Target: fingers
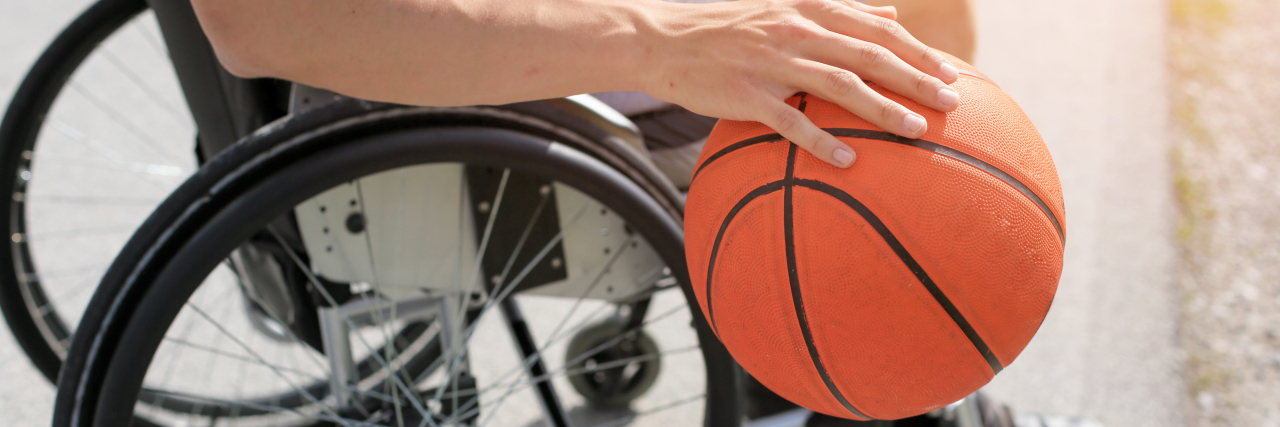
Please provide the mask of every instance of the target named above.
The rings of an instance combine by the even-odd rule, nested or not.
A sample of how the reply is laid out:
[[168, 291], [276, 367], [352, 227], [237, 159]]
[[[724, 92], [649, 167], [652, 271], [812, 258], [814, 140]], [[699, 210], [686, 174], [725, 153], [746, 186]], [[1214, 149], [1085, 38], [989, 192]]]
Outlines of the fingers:
[[922, 116], [891, 100], [872, 89], [857, 75], [849, 71], [833, 66], [811, 61], [797, 61], [798, 70], [794, 75], [797, 79], [797, 85], [819, 97], [837, 104], [854, 114], [889, 132], [910, 138], [920, 138], [927, 130], [927, 122]]
[[816, 157], [837, 167], [846, 168], [853, 164], [856, 159], [856, 153], [850, 147], [816, 126], [802, 112], [780, 100], [768, 95], [762, 97], [765, 101], [762, 107], [758, 121], [775, 130], [784, 138], [804, 149]]
[[856, 0], [843, 0], [843, 2], [854, 9], [887, 19], [893, 20], [897, 20], [897, 9], [893, 6], [872, 6]]
[[942, 111], [951, 111], [958, 105], [959, 95], [941, 80], [923, 72], [902, 60], [891, 51], [880, 45], [828, 31], [824, 37], [816, 37], [805, 42], [805, 49], [809, 51], [807, 56], [815, 60], [851, 71], [866, 79], [874, 81], [894, 92], [910, 98], [923, 105]]
[[814, 15], [815, 22], [826, 29], [843, 35], [875, 44], [881, 46], [905, 63], [948, 84], [953, 83], [958, 77], [958, 70], [938, 52], [920, 42], [893, 19], [875, 13], [871, 13], [856, 6], [829, 8], [830, 13]]

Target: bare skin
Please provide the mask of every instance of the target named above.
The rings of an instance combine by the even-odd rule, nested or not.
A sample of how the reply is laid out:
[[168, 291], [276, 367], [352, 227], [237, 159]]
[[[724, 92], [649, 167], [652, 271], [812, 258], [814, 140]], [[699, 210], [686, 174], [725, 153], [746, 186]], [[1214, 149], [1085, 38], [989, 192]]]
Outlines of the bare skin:
[[846, 168], [855, 161], [855, 152], [782, 101], [797, 92], [809, 92], [838, 104], [886, 130], [909, 138], [924, 135], [927, 125], [922, 117], [871, 90], [862, 80], [872, 80], [923, 105], [947, 112], [958, 104], [958, 95], [946, 86], [957, 79], [956, 68], [897, 24], [895, 8], [867, 6], [852, 0], [746, 0], [708, 4], [678, 4], [646, 0], [194, 0], [197, 14], [221, 61], [232, 72], [243, 77], [278, 77], [370, 100], [422, 105], [498, 104], [602, 91], [637, 90], [710, 117], [761, 122], [822, 160]]

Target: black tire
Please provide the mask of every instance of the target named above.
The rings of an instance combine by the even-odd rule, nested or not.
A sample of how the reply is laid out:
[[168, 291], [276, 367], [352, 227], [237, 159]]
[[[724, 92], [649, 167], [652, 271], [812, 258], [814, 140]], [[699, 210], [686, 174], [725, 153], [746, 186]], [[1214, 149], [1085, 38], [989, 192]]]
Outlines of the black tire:
[[[182, 304], [198, 285], [189, 276], [204, 277], [237, 244], [298, 203], [327, 188], [366, 174], [414, 164], [439, 161], [475, 162], [522, 171], [562, 182], [611, 207], [651, 244], [681, 286], [685, 303], [697, 308], [686, 272], [678, 203], [671, 192], [606, 144], [508, 108], [409, 108], [344, 100], [263, 129], [212, 160], [170, 196], [136, 233], [106, 273], [75, 336], [61, 377], [55, 411], [55, 425], [124, 425], [132, 415], [150, 359]], [[710, 332], [701, 314], [691, 311], [708, 383], [705, 397], [706, 425], [735, 425], [739, 424], [733, 360]], [[275, 212], [260, 206], [277, 206]]]
[[[32, 151], [47, 114], [72, 74], [95, 48], [123, 25], [147, 9], [146, 0], [101, 0], [90, 7], [65, 29], [38, 59], [17, 90], [0, 125], [0, 188], [9, 189], [11, 194], [24, 194], [26, 182], [21, 173], [30, 170], [30, 158], [23, 155]], [[9, 260], [0, 264], [0, 307], [13, 334], [34, 365], [51, 381], [56, 380], [72, 332], [56, 311], [40, 312], [47, 299], [28, 256], [27, 241], [6, 237], [8, 244], [0, 245], [0, 259]], [[8, 226], [6, 236], [21, 236], [27, 228], [23, 200], [8, 196], [9, 207], [0, 211], [0, 223]]]

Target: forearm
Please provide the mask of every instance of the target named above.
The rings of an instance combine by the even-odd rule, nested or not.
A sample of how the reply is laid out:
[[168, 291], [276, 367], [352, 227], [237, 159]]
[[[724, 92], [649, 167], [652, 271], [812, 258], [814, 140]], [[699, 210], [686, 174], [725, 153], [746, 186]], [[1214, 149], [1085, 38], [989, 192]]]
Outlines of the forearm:
[[956, 107], [959, 96], [946, 86], [959, 75], [946, 59], [911, 36], [892, 20], [893, 10], [850, 1], [810, 0], [744, 0], [701, 5], [668, 3], [656, 0], [193, 0], [202, 24], [225, 66], [240, 76], [275, 76], [360, 98], [420, 105], [498, 104], [602, 91], [637, 90], [711, 117], [762, 122], [823, 160], [844, 168], [854, 163], [853, 150], [783, 101], [797, 92], [807, 92], [834, 102], [883, 129], [913, 139], [927, 132], [926, 119], [873, 89], [868, 81], [944, 112]]
[[248, 77], [275, 77], [320, 87], [364, 99], [422, 105], [496, 104], [607, 90], [640, 90], [647, 47], [637, 27], [646, 25], [654, 9], [668, 6], [644, 0], [195, 0], [196, 11], [221, 60], [234, 73]]

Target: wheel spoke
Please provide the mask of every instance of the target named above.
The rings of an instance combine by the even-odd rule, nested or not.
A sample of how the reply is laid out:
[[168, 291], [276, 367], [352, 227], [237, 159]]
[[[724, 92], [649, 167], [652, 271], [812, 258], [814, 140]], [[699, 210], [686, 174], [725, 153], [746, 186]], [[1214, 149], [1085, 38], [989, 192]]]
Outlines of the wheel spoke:
[[[168, 190], [170, 186], [151, 177], [146, 166], [139, 168], [137, 163], [129, 161], [123, 155], [104, 144], [89, 137], [73, 127], [57, 119], [52, 119], [50, 124], [55, 131], [89, 148], [95, 153], [113, 162], [121, 169], [131, 172], [143, 180], [163, 190]], [[177, 168], [173, 166], [165, 166], [162, 168]]]
[[74, 285], [60, 291], [57, 297], [49, 300], [38, 308], [43, 312], [47, 312], [46, 308], [59, 301], [63, 301], [70, 296], [97, 284], [98, 280], [103, 272], [105, 272], [105, 268], [94, 269], [94, 273]]
[[273, 413], [291, 413], [308, 418], [339, 423], [345, 426], [359, 426], [382, 427], [378, 425], [364, 421], [350, 419], [331, 414], [320, 413], [316, 414], [306, 414], [294, 408], [284, 407], [277, 405], [270, 405], [242, 400], [233, 401], [205, 396], [198, 396], [170, 391], [147, 389], [148, 392], [159, 395], [164, 395], [185, 400], [198, 402], [202, 401], [212, 404], [235, 407], [247, 407]]
[[136, 225], [118, 225], [116, 226], [105, 226], [42, 232], [26, 234], [26, 239], [33, 241], [41, 241], [67, 239], [72, 239], [108, 235], [117, 235], [125, 233], [131, 233], [136, 229]]
[[194, 133], [194, 128], [179, 110], [173, 106], [159, 95], [159, 92], [134, 72], [132, 68], [128, 66], [120, 59], [108, 48], [104, 47], [100, 52], [111, 64], [141, 91], [145, 94], [153, 101], [160, 105], [176, 123], [184, 127], [185, 130]]
[[692, 403], [705, 399], [705, 393], [674, 400], [665, 404], [640, 412], [601, 423], [594, 424], [593, 427], [610, 427], [624, 425], [629, 423], [644, 416]]
[[294, 384], [283, 372], [277, 369], [271, 364], [267, 362], [256, 352], [233, 334], [224, 328], [222, 324], [214, 320], [206, 313], [192, 302], [188, 301], [183, 305], [189, 307], [248, 353], [252, 357], [257, 360], [264, 366], [275, 372], [278, 377], [284, 381], [297, 392], [301, 394], [322, 410], [326, 412], [345, 426], [351, 426], [352, 424], [343, 420], [327, 406], [322, 403], [310, 393]]
[[[272, 226], [268, 226], [268, 230], [281, 245], [294, 263], [301, 270], [313, 287], [317, 290], [330, 306], [336, 307], [340, 306], [319, 280], [312, 274], [309, 267], [305, 264], [294, 250]], [[370, 355], [384, 369], [388, 372], [388, 378], [408, 396], [417, 396], [412, 391], [395, 372], [387, 361], [364, 339], [362, 334], [354, 333], [358, 340], [364, 344]], [[425, 420], [432, 420], [430, 412], [425, 409], [417, 399], [409, 399], [414, 407]], [[359, 331], [358, 325], [347, 316], [343, 316], [352, 331]], [[437, 426], [432, 421], [431, 426]], [[387, 346], [393, 344], [388, 342]]]
[[[194, 172], [192, 168], [162, 164], [129, 161], [100, 142], [88, 138], [64, 123], [59, 121], [55, 121], [50, 124], [60, 133], [82, 144], [88, 145], [100, 157], [80, 156], [51, 153], [40, 153], [36, 155], [37, 168], [45, 164], [120, 171], [154, 177], [177, 178], [185, 178]], [[156, 184], [167, 185], [163, 182], [155, 181]]]
[[140, 126], [130, 120], [122, 113], [91, 92], [77, 81], [71, 81], [67, 84], [71, 89], [93, 105], [98, 109], [141, 141], [171, 161], [177, 162], [177, 158], [158, 141], [143, 131]]
[[628, 333], [640, 330], [645, 326], [655, 323], [679, 312], [686, 307], [677, 306], [646, 321], [635, 327], [623, 331], [615, 337], [598, 345], [578, 356], [568, 361], [559, 368], [541, 377], [531, 379], [526, 383], [522, 383], [518, 377], [509, 384], [503, 384], [503, 380], [513, 374], [523, 372], [519, 367], [513, 368], [496, 380], [494, 385], [484, 390], [478, 390], [476, 394], [483, 394], [495, 389], [505, 387], [506, 389], [498, 401], [481, 406], [500, 406], [508, 397], [517, 392], [528, 388], [540, 381], [545, 381], [567, 370], [569, 366], [582, 362], [608, 348], [620, 343]]
[[182, 339], [165, 336], [164, 340], [173, 344], [211, 353], [252, 364], [267, 367], [273, 367], [281, 371], [308, 377], [317, 381], [326, 381], [326, 379], [304, 371], [283, 366], [265, 363], [247, 356], [233, 353], [220, 349], [216, 346], [208, 346], [195, 343]]
[[[155, 53], [167, 59], [170, 57], [166, 46], [160, 42], [160, 38], [143, 25], [143, 19], [141, 17], [132, 21], [133, 26]], [[146, 21], [152, 23], [156, 22], [153, 15], [149, 15], [152, 19]]]
[[29, 196], [26, 197], [28, 203], [42, 203], [58, 205], [84, 205], [117, 206], [142, 207], [146, 208], [153, 207], [161, 201], [161, 198], [139, 197], [105, 197], [83, 196], [47, 195]]
[[[539, 354], [549, 347], [551, 345], [556, 344], [565, 339], [570, 338], [568, 331], [572, 331], [581, 330], [581, 327], [595, 318], [595, 315], [609, 306], [601, 306], [586, 314], [585, 319], [578, 323], [570, 330], [562, 332], [562, 334], [550, 334], [545, 344], [539, 348]], [[671, 311], [661, 314], [660, 314], [651, 321], [643, 323], [639, 326], [647, 325], [657, 321], [679, 311], [681, 307], [677, 307]], [[501, 376], [499, 376], [497, 381], [499, 385], [501, 382], [506, 381], [506, 378], [520, 371], [520, 367], [516, 367], [510, 369]], [[592, 350], [579, 356], [584, 362], [587, 357], [588, 358], [606, 348], [609, 346], [600, 346], [600, 348]], [[525, 359], [524, 364], [531, 363], [530, 359]], [[582, 361], [575, 361], [567, 364], [577, 363]], [[513, 386], [518, 383], [518, 379], [517, 382], [513, 382]], [[563, 319], [560, 325], [563, 325]], [[605, 271], [603, 267], [601, 271]], [[569, 316], [566, 316], [566, 321]], [[507, 394], [503, 396], [510, 396]], [[583, 298], [579, 298], [580, 301]], [[575, 302], [575, 308], [577, 305]]]

